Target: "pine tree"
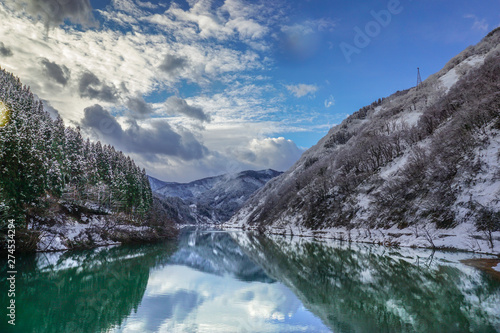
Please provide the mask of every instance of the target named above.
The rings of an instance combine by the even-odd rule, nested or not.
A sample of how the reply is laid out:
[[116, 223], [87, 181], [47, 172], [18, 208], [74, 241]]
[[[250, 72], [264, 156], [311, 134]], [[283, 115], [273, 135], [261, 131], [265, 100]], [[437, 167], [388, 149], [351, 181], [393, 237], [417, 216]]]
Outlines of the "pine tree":
[[9, 119], [5, 126], [0, 127], [0, 216], [15, 218], [18, 224], [22, 226], [32, 207], [43, 206], [46, 197], [62, 198], [74, 204], [83, 205], [90, 204], [116, 212], [123, 212], [143, 218], [152, 205], [152, 193], [145, 171], [136, 166], [133, 160], [109, 145], [104, 146], [98, 141], [93, 143], [88, 139], [84, 141], [79, 128], [66, 127], [59, 115], [53, 120], [43, 108], [43, 104], [35, 99], [28, 87], [23, 87], [19, 79], [0, 69], [0, 101], [10, 110]]

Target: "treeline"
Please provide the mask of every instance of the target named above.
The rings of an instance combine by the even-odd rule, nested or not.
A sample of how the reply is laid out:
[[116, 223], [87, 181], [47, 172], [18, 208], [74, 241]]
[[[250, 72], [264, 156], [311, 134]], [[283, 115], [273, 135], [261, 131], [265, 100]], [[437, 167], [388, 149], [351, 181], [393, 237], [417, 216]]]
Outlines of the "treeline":
[[22, 85], [19, 79], [4, 70], [0, 69], [0, 131], [0, 217], [4, 223], [9, 219], [15, 219], [18, 225], [24, 226], [31, 210], [38, 208], [48, 208], [49, 203], [55, 200], [81, 206], [99, 212], [122, 212], [135, 217], [143, 217], [147, 215], [152, 203], [152, 192], [144, 169], [140, 169], [131, 159], [111, 146], [83, 139], [78, 128], [66, 127], [59, 115], [54, 121], [48, 112], [44, 110], [42, 102], [36, 99], [28, 87]]

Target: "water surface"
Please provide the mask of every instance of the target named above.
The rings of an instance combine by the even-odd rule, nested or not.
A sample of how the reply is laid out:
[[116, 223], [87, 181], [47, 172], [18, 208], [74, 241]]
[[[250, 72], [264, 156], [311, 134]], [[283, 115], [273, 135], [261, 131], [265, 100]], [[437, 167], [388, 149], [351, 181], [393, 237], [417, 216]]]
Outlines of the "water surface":
[[[483, 272], [461, 264], [458, 260], [476, 257], [472, 254], [408, 249], [392, 249], [371, 245], [334, 242], [321, 242], [303, 238], [266, 237], [240, 232], [233, 233], [201, 230], [184, 230], [178, 240], [153, 245], [108, 247], [85, 251], [18, 256], [18, 271], [16, 293], [17, 314], [15, 331], [8, 326], [5, 319], [0, 323], [0, 332], [385, 332], [500, 332], [500, 282]], [[1, 276], [0, 287], [7, 291], [4, 269]], [[0, 293], [2, 305], [8, 302], [6, 293]]]

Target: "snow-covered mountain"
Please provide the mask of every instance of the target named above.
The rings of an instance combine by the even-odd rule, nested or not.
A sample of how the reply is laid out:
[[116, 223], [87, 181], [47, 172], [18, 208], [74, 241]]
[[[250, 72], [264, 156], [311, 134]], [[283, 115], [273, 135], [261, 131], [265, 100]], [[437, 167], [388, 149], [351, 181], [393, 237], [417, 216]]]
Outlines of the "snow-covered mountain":
[[408, 244], [434, 247], [445, 246], [479, 251], [500, 252], [500, 127], [500, 29], [495, 29], [475, 46], [471, 46], [447, 63], [443, 69], [430, 77], [417, 87], [398, 92], [361, 109], [336, 126], [312, 148], [305, 152], [298, 162], [282, 175], [272, 180], [252, 196], [226, 225], [233, 226], [251, 226], [272, 232], [321, 235], [332, 237]]
[[269, 169], [260, 171], [245, 171], [238, 173], [206, 178], [187, 183], [164, 182], [152, 177], [149, 177], [152, 190], [161, 199], [165, 209], [171, 218], [179, 223], [219, 223], [227, 221], [234, 213], [237, 209], [241, 207], [248, 198], [271, 179], [281, 174], [281, 172]]
[[148, 176], [149, 181], [150, 185], [152, 191], [155, 191], [163, 187], [169, 183], [167, 182], [165, 182], [150, 176]]

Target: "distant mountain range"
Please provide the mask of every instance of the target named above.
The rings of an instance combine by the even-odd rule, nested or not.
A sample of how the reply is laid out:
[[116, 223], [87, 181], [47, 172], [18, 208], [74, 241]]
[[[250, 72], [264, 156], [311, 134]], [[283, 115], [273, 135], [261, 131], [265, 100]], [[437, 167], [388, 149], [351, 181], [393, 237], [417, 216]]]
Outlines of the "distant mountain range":
[[163, 206], [169, 217], [178, 223], [189, 224], [221, 223], [227, 221], [244, 203], [253, 193], [264, 185], [271, 179], [281, 174], [281, 172], [269, 169], [260, 171], [245, 171], [238, 173], [206, 178], [187, 183], [164, 182], [153, 177], [149, 177], [149, 181], [153, 192], [161, 201]]

